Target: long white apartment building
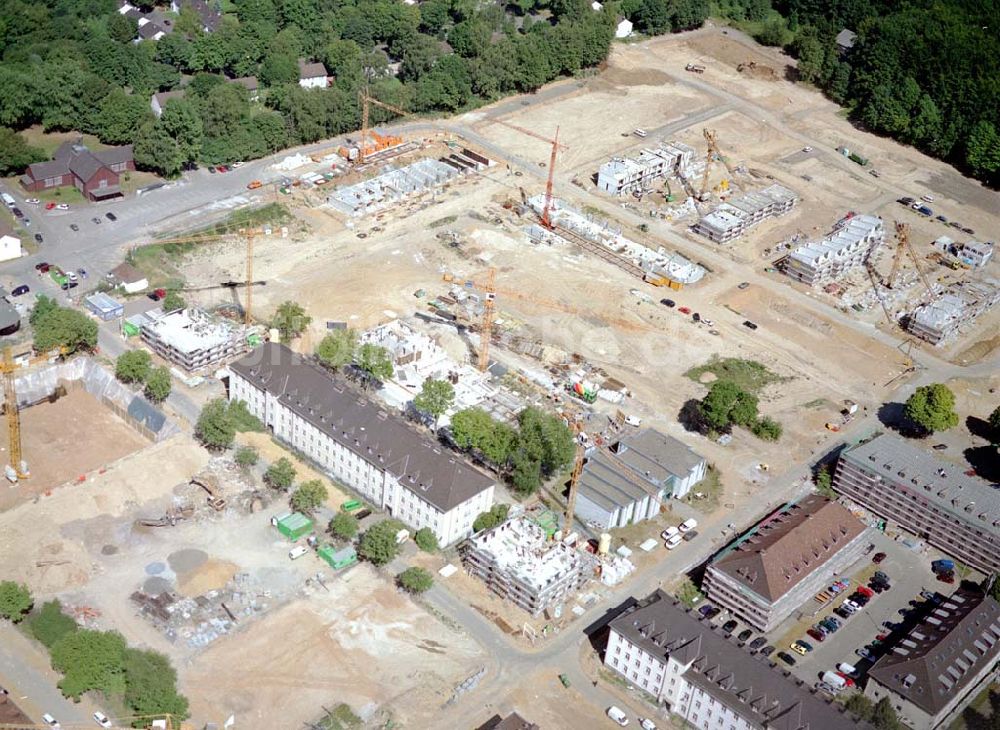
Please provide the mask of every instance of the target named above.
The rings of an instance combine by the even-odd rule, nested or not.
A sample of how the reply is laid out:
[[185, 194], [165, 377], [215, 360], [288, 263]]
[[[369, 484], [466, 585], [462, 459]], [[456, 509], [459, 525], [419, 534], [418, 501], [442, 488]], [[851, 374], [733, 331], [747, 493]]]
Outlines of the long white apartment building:
[[441, 545], [449, 545], [472, 534], [472, 524], [478, 514], [492, 507], [495, 481], [394, 416], [347, 383], [337, 379], [319, 365], [276, 343], [265, 343], [230, 366], [229, 400], [240, 400], [280, 440], [305, 455], [331, 477], [360, 493], [363, 497], [414, 529], [431, 528]]
[[807, 685], [789, 676], [780, 668], [760, 655], [754, 655], [697, 614], [685, 608], [661, 589], [612, 619], [603, 662], [608, 668], [651, 695], [671, 713], [685, 720], [685, 726], [706, 730], [872, 730], [872, 725], [847, 711], [843, 705], [826, 702]]
[[840, 221], [834, 231], [820, 240], [808, 242], [796, 248], [787, 258], [783, 273], [810, 286], [819, 286], [843, 275], [852, 269], [863, 265], [872, 252], [884, 241], [885, 229], [881, 218], [873, 215], [857, 215]]
[[677, 142], [661, 143], [656, 149], [644, 149], [635, 157], [616, 157], [603, 164], [599, 169], [597, 183], [599, 189], [604, 192], [619, 196], [650, 189], [656, 181], [675, 175], [678, 171], [686, 177], [690, 178], [702, 173], [705, 164], [693, 148], [685, 144]]
[[751, 228], [769, 218], [782, 216], [791, 211], [799, 200], [797, 194], [781, 185], [774, 184], [759, 191], [747, 193], [722, 204], [698, 221], [693, 228], [695, 232], [717, 243], [726, 243], [743, 235]]

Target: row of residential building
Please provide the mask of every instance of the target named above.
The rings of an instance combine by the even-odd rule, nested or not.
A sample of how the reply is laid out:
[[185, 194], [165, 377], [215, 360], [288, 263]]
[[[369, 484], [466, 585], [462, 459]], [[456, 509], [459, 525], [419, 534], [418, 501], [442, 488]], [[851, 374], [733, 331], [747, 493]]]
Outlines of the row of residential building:
[[616, 157], [603, 164], [598, 170], [597, 185], [599, 190], [614, 195], [623, 195], [649, 191], [657, 182], [679, 174], [687, 178], [695, 177], [703, 171], [704, 162], [692, 147], [678, 142], [662, 142], [654, 149], [644, 149], [635, 157]]
[[489, 510], [493, 503], [495, 480], [392, 415], [350, 385], [332, 376], [328, 371], [279, 344], [266, 343], [229, 366], [229, 399], [244, 401], [249, 409], [278, 439], [305, 455], [327, 474], [362, 494], [366, 499], [414, 529], [431, 528], [441, 545], [450, 545], [472, 534], [472, 524], [479, 513]]
[[1000, 286], [994, 281], [986, 280], [976, 281], [964, 280], [951, 285], [932, 300], [919, 305], [909, 316], [907, 326], [910, 332], [935, 346], [953, 335], [963, 326], [971, 326], [977, 317], [986, 312], [1000, 302]]
[[799, 200], [798, 196], [792, 191], [778, 184], [774, 184], [759, 191], [746, 193], [721, 204], [695, 224], [693, 230], [717, 243], [726, 243], [743, 235], [751, 228], [769, 218], [782, 216], [792, 210]]
[[[813, 688], [792, 677], [773, 662], [740, 646], [705, 619], [660, 590], [612, 619], [603, 659], [604, 665], [654, 697], [673, 715], [683, 718], [687, 725], [704, 730], [780, 729], [785, 730], [824, 730], [869, 729], [872, 725], [847, 711], [842, 703], [824, 699]], [[951, 725], [975, 696], [997, 679], [1000, 662], [1000, 605], [978, 588], [963, 587], [938, 602], [923, 619], [893, 645], [868, 671], [864, 693], [875, 702], [887, 697], [900, 719], [913, 730], [933, 730]]]
[[783, 273], [810, 286], [820, 286], [842, 276], [853, 268], [864, 265], [871, 253], [884, 241], [885, 229], [881, 218], [870, 215], [856, 215], [840, 220], [832, 233], [817, 241], [812, 241], [796, 247], [785, 261]]

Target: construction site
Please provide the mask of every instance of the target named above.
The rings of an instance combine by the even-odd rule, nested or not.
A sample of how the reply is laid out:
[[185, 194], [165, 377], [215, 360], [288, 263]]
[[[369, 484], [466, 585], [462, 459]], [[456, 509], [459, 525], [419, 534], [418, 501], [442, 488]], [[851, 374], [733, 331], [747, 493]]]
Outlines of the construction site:
[[[428, 378], [447, 379], [457, 395], [441, 426], [460, 408], [478, 407], [509, 423], [526, 404], [561, 414], [575, 429], [579, 446], [570, 483], [583, 475], [582, 443], [605, 448], [640, 423], [678, 456], [692, 503], [709, 464], [717, 475], [716, 512], [703, 517], [717, 533], [731, 512], [759, 500], [769, 464], [804, 463], [833, 444], [831, 424], [846, 402], [873, 412], [915, 367], [910, 347], [962, 364], [982, 363], [1000, 348], [997, 275], [988, 242], [998, 224], [996, 197], [914, 151], [856, 130], [814, 91], [786, 82], [787, 56], [708, 30], [615, 47], [606, 70], [440, 122], [416, 122], [403, 113], [377, 131], [366, 126], [357, 140], [275, 162], [274, 175], [248, 196], [256, 205], [277, 200], [291, 218], [281, 236], [258, 231], [192, 238], [167, 230], [160, 242], [191, 242], [165, 272], [184, 280], [189, 309], [139, 322], [135, 329], [157, 353], [207, 377], [267, 335], [263, 324], [286, 299], [300, 303], [312, 321], [292, 348], [310, 354], [328, 332], [348, 327], [390, 352], [395, 374], [371, 396], [404, 411]], [[369, 722], [445, 728], [472, 725], [464, 688], [491, 661], [480, 640], [396, 590], [386, 576], [362, 564], [335, 570], [315, 554], [290, 562], [291, 542], [270, 524], [288, 506], [227, 457], [211, 456], [168, 417], [141, 409], [114, 379], [74, 360], [36, 387], [17, 381], [18, 403], [45, 401], [66, 381], [68, 396], [22, 409], [23, 455], [32, 475], [0, 496], [0, 545], [14, 579], [28, 582], [39, 599], [57, 597], [87, 625], [116, 630], [173, 658], [196, 718], [252, 717], [251, 727], [298, 727], [331, 701], [348, 702]], [[522, 642], [561, 629], [604, 596], [604, 589], [656, 565], [658, 550], [610, 550], [600, 534], [613, 529], [618, 543], [659, 530], [669, 506], [649, 505], [643, 525], [611, 514], [599, 529], [573, 523], [574, 504], [553, 488], [538, 505], [472, 540], [447, 590]], [[757, 393], [760, 411], [785, 425], [779, 442], [765, 442], [738, 428], [723, 442], [686, 429], [679, 416], [718, 376], [687, 372], [726, 358], [757, 362], [775, 378]], [[573, 697], [582, 722], [602, 711], [574, 691], [550, 696], [494, 667], [502, 695], [536, 703], [535, 720], [565, 718], [560, 697]], [[934, 194], [937, 208], [979, 231], [976, 240], [938, 243], [949, 226], [896, 199]], [[322, 524], [354, 494], [332, 482]], [[286, 453], [263, 432], [252, 440], [266, 462]], [[862, 149], [876, 176], [836, 148]], [[298, 479], [324, 476], [297, 458]], [[223, 308], [230, 316], [225, 324], [200, 313]]]

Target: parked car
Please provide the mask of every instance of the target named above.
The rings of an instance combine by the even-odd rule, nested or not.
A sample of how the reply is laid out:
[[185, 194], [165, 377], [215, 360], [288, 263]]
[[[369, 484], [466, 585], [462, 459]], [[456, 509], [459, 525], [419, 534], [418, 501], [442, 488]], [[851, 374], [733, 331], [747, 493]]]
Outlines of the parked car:
[[674, 526], [670, 526], [661, 532], [660, 537], [665, 540], [668, 540], [679, 534], [680, 531], [678, 527]]
[[755, 652], [759, 650], [765, 646], [767, 640], [765, 636], [760, 636], [751, 641], [748, 646], [750, 650]]
[[771, 645], [767, 645], [761, 649], [758, 653], [763, 656], [767, 657], [771, 655], [775, 651], [775, 647]]
[[48, 273], [51, 267], [50, 263], [43, 263], [37, 264], [35, 268], [40, 273], [38, 274], [43, 274]]
[[961, 230], [965, 233], [969, 235], [975, 235], [975, 231], [972, 229], [967, 227], [963, 227]]
[[889, 576], [885, 573], [880, 570], [874, 573], [873, 579], [883, 582], [889, 582]]
[[857, 611], [861, 609], [861, 606], [853, 601], [849, 598], [845, 600], [843, 605], [849, 609], [853, 611]]
[[710, 605], [703, 605], [698, 609], [698, 613], [704, 617], [708, 618], [713, 611], [714, 607]]
[[117, 217], [114, 213], [110, 212], [106, 212], [105, 216], [108, 220], [113, 222], [117, 221]]
[[790, 648], [797, 653], [804, 656], [805, 655], [813, 650], [812, 645], [800, 639], [790, 643]]
[[851, 614], [846, 610], [842, 607], [837, 606], [834, 610], [834, 613], [841, 617], [845, 619], [849, 618]]
[[877, 552], [872, 558], [872, 563], [879, 564], [885, 560], [887, 556], [885, 552]]
[[727, 634], [732, 632], [738, 626], [738, 622], [735, 620], [729, 620], [722, 626], [722, 630]]
[[749, 329], [754, 330], [758, 329], [758, 325], [753, 322], [749, 320], [745, 320], [742, 324]]
[[96, 225], [100, 225], [101, 222], [100, 218], [95, 216], [96, 217], [92, 217], [91, 221]]
[[214, 166], [210, 166], [207, 168], [209, 173], [214, 174], [217, 172], [216, 167]]
[[74, 224], [70, 224], [70, 228], [75, 232], [79, 232], [79, 227], [77, 224], [73, 223]]
[[825, 635], [822, 631], [815, 627], [811, 627], [813, 628], [808, 629], [806, 633], [812, 638], [822, 643], [825, 639]]
[[159, 301], [165, 297], [167, 292], [164, 288], [159, 288], [154, 290], [147, 295], [152, 301]]
[[21, 296], [28, 293], [30, 290], [29, 286], [25, 284], [22, 284], [13, 289], [11, 293], [12, 296], [15, 297]]
[[75, 288], [79, 285], [78, 282], [72, 281], [65, 281], [61, 286], [61, 290], [66, 291]]
[[665, 298], [660, 300], [660, 303], [665, 306], [669, 308], [673, 308], [675, 306], [675, 302], [669, 298]]
[[53, 728], [57, 729], [62, 728], [60, 724], [50, 713], [45, 713], [42, 717], [43, 722]]
[[696, 323], [701, 321], [701, 317], [699, 313], [698, 312], [694, 312], [692, 316], [692, 320]]
[[683, 540], [683, 535], [677, 534], [665, 541], [665, 546], [667, 550], [672, 550], [679, 546]]
[[859, 656], [863, 658], [871, 658], [872, 654], [867, 647], [861, 647], [857, 649], [855, 653]]
[[23, 212], [18, 208], [14, 206], [11, 210], [14, 216], [19, 219], [23, 218], [24, 216]]
[[618, 725], [623, 727], [628, 725], [629, 721], [625, 713], [619, 708], [615, 706], [611, 706], [606, 711], [609, 718], [616, 722]]
[[640, 727], [644, 730], [657, 730], [657, 727], [653, 721], [649, 719], [640, 717], [638, 719]]
[[56, 209], [62, 211], [66, 211], [70, 209], [70, 208], [69, 204], [64, 203], [60, 203], [56, 205]]
[[936, 215], [935, 219], [943, 223], [947, 223], [949, 221], [948, 220], [945, 216], [941, 215]]
[[32, 205], [38, 205], [41, 201], [37, 198], [29, 198], [25, 200], [25, 202]]
[[683, 534], [683, 541], [689, 542], [695, 539], [699, 534], [697, 530], [692, 530]]
[[938, 581], [948, 584], [954, 584], [955, 578], [953, 573], [939, 573], [936, 577]]
[[738, 641], [745, 642], [752, 636], [753, 632], [749, 629], [746, 629], [740, 633], [737, 637]]
[[681, 313], [687, 315], [687, 314], [691, 314], [691, 312], [690, 308], [686, 307], [681, 307], [677, 310]]
[[750, 283], [748, 282], [742, 282], [738, 285], [738, 289], [743, 290], [747, 289], [750, 285]]
[[103, 713], [99, 711], [93, 712], [93, 718], [97, 724], [103, 728], [112, 728], [113, 726], [111, 722], [107, 716]]
[[37, 232], [34, 236], [35, 241], [41, 245], [44, 241], [42, 234], [38, 233]]
[[786, 652], [782, 651], [777, 653], [777, 657], [790, 666], [795, 666], [796, 662], [795, 658]]
[[45, 206], [45, 210], [49, 211], [55, 208], [57, 203], [53, 202], [47, 202]]
[[866, 597], [870, 599], [874, 596], [874, 592], [869, 588], [865, 586], [858, 586], [857, 592]]
[[911, 197], [900, 197], [897, 202], [905, 206], [910, 206], [915, 200]]
[[689, 518], [680, 524], [678, 528], [681, 533], [686, 533], [694, 529], [698, 526], [698, 521], [692, 518]]

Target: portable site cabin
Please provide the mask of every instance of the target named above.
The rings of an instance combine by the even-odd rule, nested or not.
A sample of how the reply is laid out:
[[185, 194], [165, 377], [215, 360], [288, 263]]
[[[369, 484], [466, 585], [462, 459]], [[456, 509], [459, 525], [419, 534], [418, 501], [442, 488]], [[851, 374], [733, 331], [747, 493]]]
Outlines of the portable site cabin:
[[309, 534], [313, 531], [313, 524], [311, 520], [303, 514], [297, 512], [286, 514], [276, 518], [272, 518], [272, 524], [276, 526], [280, 533], [290, 540], [297, 540], [302, 537]]
[[348, 567], [357, 562], [357, 555], [355, 549], [350, 546], [345, 547], [338, 550], [331, 545], [324, 545], [317, 551], [320, 558], [330, 565], [333, 569], [338, 570]]

